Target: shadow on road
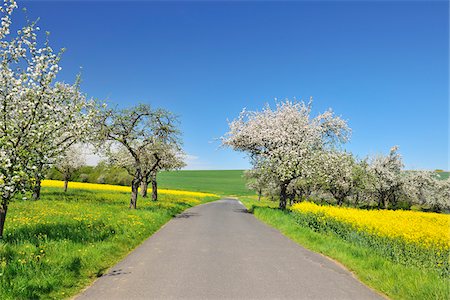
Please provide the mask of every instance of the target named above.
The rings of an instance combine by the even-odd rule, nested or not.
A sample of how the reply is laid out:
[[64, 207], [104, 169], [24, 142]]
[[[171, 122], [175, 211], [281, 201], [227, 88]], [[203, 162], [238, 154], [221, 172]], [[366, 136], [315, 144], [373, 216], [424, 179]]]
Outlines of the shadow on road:
[[125, 272], [121, 270], [123, 269], [117, 269], [119, 270], [114, 270], [106, 274], [102, 275], [102, 277], [110, 276], [114, 276], [123, 275], [129, 274], [132, 272]]
[[233, 209], [233, 212], [244, 213], [250, 214], [252, 212], [250, 212], [245, 208], [241, 208], [243, 209]]
[[179, 219], [182, 218], [191, 218], [189, 217], [199, 216], [199, 214], [194, 212], [186, 212], [179, 214], [176, 216], [174, 217]]

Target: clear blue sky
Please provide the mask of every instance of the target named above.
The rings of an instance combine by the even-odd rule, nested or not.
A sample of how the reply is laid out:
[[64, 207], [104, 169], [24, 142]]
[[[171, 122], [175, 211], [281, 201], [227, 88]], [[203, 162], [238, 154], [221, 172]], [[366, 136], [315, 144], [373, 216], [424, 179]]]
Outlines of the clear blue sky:
[[243, 107], [258, 109], [275, 98], [314, 99], [315, 111], [322, 111], [330, 107], [348, 121], [353, 131], [352, 141], [345, 147], [361, 157], [371, 154], [386, 153], [392, 145], [399, 145], [407, 168], [449, 169], [449, 38], [449, 9], [447, 1], [390, 2], [386, 1], [276, 2], [198, 2], [54, 1], [19, 1], [19, 5], [27, 7], [30, 18], [41, 17], [40, 28], [50, 31], [53, 47], [66, 47], [60, 80], [71, 81], [81, 65], [83, 69], [83, 90], [90, 96], [127, 106], [142, 102], [169, 109], [180, 116], [185, 151], [191, 155], [188, 167], [199, 169], [241, 169], [249, 166], [244, 154], [222, 149], [216, 139], [227, 131], [227, 119], [234, 119]]

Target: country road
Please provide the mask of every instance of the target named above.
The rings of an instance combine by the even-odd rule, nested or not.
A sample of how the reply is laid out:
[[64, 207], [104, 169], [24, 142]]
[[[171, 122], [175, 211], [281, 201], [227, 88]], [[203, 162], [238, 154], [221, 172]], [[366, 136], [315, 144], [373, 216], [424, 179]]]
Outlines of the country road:
[[84, 299], [384, 299], [359, 282], [347, 271], [327, 258], [303, 248], [284, 236], [276, 230], [262, 223], [246, 211], [239, 201], [225, 199], [191, 208], [172, 220], [82, 293], [76, 299]]

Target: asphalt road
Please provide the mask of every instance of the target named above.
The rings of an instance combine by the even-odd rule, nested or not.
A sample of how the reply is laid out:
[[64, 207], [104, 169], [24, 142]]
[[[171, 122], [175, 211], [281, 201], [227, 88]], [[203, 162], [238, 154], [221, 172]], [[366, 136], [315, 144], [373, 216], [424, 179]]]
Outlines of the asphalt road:
[[80, 299], [381, 299], [383, 298], [358, 281], [347, 271], [327, 258], [303, 248], [284, 236], [276, 230], [260, 222], [252, 215], [236, 200], [221, 200], [192, 208], [172, 220], [124, 259], [76, 298]]

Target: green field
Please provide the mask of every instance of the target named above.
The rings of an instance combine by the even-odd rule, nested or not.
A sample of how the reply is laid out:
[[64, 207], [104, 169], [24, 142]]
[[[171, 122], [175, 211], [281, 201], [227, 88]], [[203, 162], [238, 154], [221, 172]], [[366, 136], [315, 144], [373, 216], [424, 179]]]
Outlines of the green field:
[[158, 176], [158, 184], [160, 188], [207, 192], [230, 196], [251, 195], [256, 194], [252, 191], [248, 190], [245, 186], [245, 181], [243, 177], [243, 170], [182, 170], [180, 171], [161, 172]]

